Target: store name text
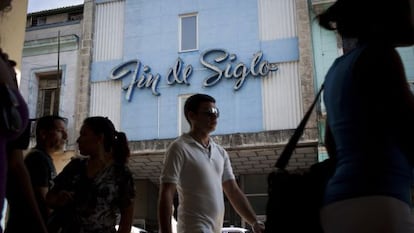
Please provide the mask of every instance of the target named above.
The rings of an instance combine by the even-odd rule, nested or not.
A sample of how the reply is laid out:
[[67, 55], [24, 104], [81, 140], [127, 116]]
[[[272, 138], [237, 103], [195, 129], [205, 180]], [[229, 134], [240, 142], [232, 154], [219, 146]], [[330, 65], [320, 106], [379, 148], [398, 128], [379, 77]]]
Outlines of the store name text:
[[[272, 64], [265, 60], [261, 60], [264, 54], [260, 51], [254, 54], [249, 66], [242, 62], [236, 63], [238, 57], [234, 54], [231, 54], [222, 49], [213, 49], [203, 52], [200, 56], [200, 63], [212, 73], [204, 78], [203, 87], [210, 87], [219, 83], [223, 78], [228, 79], [234, 79], [235, 83], [233, 87], [235, 91], [239, 90], [243, 85], [248, 77], [265, 77], [271, 72], [278, 71], [278, 65]], [[127, 77], [132, 77], [127, 86], [122, 87], [126, 92], [125, 99], [130, 102], [135, 88], [141, 89], [146, 88], [151, 89], [153, 95], [160, 96], [158, 86], [161, 80], [161, 75], [157, 73], [153, 74], [150, 67], [142, 64], [140, 60], [135, 59], [123, 63], [113, 68], [110, 74], [110, 79], [115, 80], [123, 79]], [[168, 85], [182, 84], [186, 85], [190, 85], [190, 79], [194, 70], [192, 64], [185, 64], [181, 58], [177, 58], [175, 64], [169, 69], [165, 78]]]

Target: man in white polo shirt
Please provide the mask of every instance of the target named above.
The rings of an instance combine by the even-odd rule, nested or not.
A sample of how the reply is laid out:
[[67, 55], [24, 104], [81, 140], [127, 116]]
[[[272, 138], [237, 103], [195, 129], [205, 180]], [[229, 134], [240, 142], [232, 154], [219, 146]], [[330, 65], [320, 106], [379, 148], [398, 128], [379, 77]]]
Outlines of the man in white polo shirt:
[[158, 209], [160, 229], [161, 233], [172, 233], [171, 223], [172, 209], [174, 195], [177, 189], [180, 203], [178, 209], [178, 233], [220, 233], [223, 224], [224, 214], [224, 205], [223, 190], [238, 214], [250, 224], [255, 233], [264, 233], [264, 226], [262, 222], [258, 221], [252, 208], [244, 194], [240, 189], [235, 179], [228, 154], [224, 149], [210, 138], [210, 134], [216, 128], [219, 111], [215, 104], [215, 99], [209, 95], [201, 94], [195, 94], [187, 99], [184, 108], [185, 116], [191, 127], [190, 132], [184, 134], [175, 140], [169, 147], [165, 155], [164, 166], [161, 173], [160, 182], [159, 209]]

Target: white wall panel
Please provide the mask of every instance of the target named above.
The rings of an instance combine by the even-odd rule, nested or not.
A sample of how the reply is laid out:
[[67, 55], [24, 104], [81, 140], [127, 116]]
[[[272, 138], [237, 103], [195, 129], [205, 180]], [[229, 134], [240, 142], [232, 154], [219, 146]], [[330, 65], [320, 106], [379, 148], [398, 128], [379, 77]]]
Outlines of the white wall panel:
[[94, 61], [102, 61], [107, 60], [118, 59], [122, 58], [123, 45], [124, 23], [124, 1], [114, 1], [112, 2], [108, 2], [96, 5], [95, 29], [94, 40]]
[[263, 93], [263, 106], [264, 126], [265, 130], [276, 130], [296, 128], [299, 123], [302, 116], [300, 81], [298, 73], [298, 62], [289, 62], [285, 63], [279, 64], [279, 70], [276, 72], [271, 72], [267, 77], [263, 79], [262, 87]]
[[121, 115], [121, 106], [120, 102], [122, 97], [121, 96], [122, 89], [121, 85], [122, 85], [121, 81], [114, 81], [112, 80], [110, 81], [91, 83], [91, 91], [90, 116], [104, 116], [109, 118], [114, 124], [117, 130], [122, 130], [120, 129]]
[[[276, 130], [296, 128], [302, 116], [301, 97], [299, 71], [299, 62], [278, 63], [280, 69], [276, 72], [271, 72], [268, 77], [264, 78], [262, 83], [263, 97], [263, 106], [264, 126], [265, 130]], [[297, 33], [296, 6], [294, 0], [258, 0], [259, 30], [260, 39], [264, 41], [282, 39], [296, 37]]]
[[269, 40], [278, 39], [289, 38], [297, 36], [296, 17], [296, 9], [294, 0], [258, 0], [259, 30], [260, 31], [259, 35], [261, 40]]

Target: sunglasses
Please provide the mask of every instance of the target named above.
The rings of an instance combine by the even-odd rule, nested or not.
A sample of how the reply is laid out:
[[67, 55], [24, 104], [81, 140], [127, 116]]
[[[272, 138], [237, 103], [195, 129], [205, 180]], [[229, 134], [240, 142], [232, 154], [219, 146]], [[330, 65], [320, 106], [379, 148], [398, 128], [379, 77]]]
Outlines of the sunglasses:
[[218, 118], [220, 114], [219, 109], [215, 107], [212, 107], [208, 109], [203, 111], [199, 111], [199, 113], [200, 113], [207, 116], [211, 117], [215, 117]]

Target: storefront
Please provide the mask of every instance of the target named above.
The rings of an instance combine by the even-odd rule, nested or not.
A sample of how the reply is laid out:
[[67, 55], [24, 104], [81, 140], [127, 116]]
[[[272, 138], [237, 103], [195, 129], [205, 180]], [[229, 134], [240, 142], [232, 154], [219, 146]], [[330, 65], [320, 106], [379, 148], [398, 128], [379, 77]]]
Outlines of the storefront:
[[[215, 139], [228, 150], [239, 182], [258, 214], [264, 216], [267, 197], [266, 177], [287, 141], [314, 97], [313, 63], [307, 0], [298, 0], [200, 1], [193, 2], [179, 1], [115, 1], [101, 0], [89, 5], [85, 1], [85, 13], [90, 7], [95, 12], [94, 27], [89, 29], [93, 37], [92, 59], [90, 77], [90, 92], [89, 107], [84, 108], [88, 115], [99, 115], [108, 116], [120, 130], [127, 134], [133, 154], [130, 163], [137, 181], [138, 199], [135, 219], [146, 219], [146, 226], [156, 224], [156, 203], [158, 180], [166, 147], [175, 138], [189, 129], [183, 114], [183, 105], [187, 97], [195, 93], [206, 93], [214, 97], [221, 112], [217, 129], [213, 134]], [[313, 117], [289, 167], [305, 167], [317, 160], [317, 149], [318, 135], [316, 127], [316, 117]], [[225, 224], [244, 225], [228, 205]], [[87, 98], [81, 92], [79, 98]]]
[[[217, 129], [213, 134], [214, 140], [222, 145], [229, 153], [238, 182], [248, 197], [256, 212], [264, 218], [267, 195], [266, 179], [280, 153], [310, 104], [330, 65], [344, 50], [343, 41], [336, 33], [320, 29], [314, 16], [334, 2], [322, 0], [279, 0], [211, 1], [117, 0], [86, 0], [83, 5], [29, 14], [23, 53], [21, 90], [29, 105], [31, 119], [47, 110], [69, 118], [69, 141], [66, 149], [70, 156], [76, 153], [76, 138], [83, 119], [88, 116], [100, 115], [109, 117], [119, 130], [127, 133], [132, 153], [130, 166], [134, 174], [137, 191], [135, 218], [135, 223], [149, 230], [157, 229], [156, 217], [159, 177], [165, 150], [171, 141], [189, 129], [183, 113], [183, 105], [187, 97], [195, 93], [206, 93], [214, 97], [221, 112]], [[306, 167], [327, 155], [323, 146], [324, 111], [322, 104], [322, 113], [313, 115], [288, 168]], [[398, 49], [402, 57], [409, 82], [414, 82], [414, 47]], [[242, 222], [226, 201], [225, 225], [244, 226]], [[58, 166], [58, 171], [70, 157], [65, 157]]]

